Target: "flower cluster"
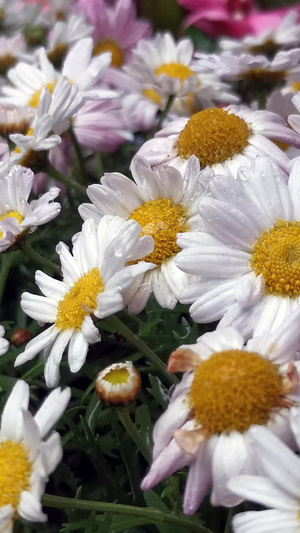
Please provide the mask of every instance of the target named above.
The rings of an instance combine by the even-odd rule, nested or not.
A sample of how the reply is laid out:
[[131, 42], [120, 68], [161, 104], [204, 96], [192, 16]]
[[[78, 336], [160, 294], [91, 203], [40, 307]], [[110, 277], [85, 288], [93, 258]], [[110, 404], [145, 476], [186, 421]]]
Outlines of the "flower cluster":
[[[104, 479], [113, 477], [100, 449], [102, 436], [93, 438], [100, 405], [114, 433], [102, 445], [113, 463], [119, 451], [129, 477], [127, 492], [137, 503], [141, 497], [130, 463], [130, 437], [150, 466], [140, 485], [146, 492], [188, 466], [183, 499], [183, 513], [195, 514], [209, 490], [212, 506], [235, 507], [247, 499], [275, 509], [269, 511], [240, 513], [232, 519], [236, 533], [298, 531], [299, 463], [300, 433], [300, 37], [298, 8], [262, 13], [250, 2], [179, 2], [193, 13], [186, 19], [214, 37], [226, 34], [209, 53], [198, 49], [188, 35], [176, 39], [170, 31], [153, 33], [150, 22], [139, 18], [134, 0], [42, 0], [0, 0], [0, 320], [0, 352], [3, 369], [13, 361], [15, 369], [2, 389], [11, 392], [3, 408], [0, 431], [0, 533], [13, 531], [15, 520], [46, 521], [41, 502], [48, 478], [63, 457], [59, 433], [49, 433], [64, 413], [71, 398], [71, 387], [57, 388], [61, 381], [75, 387], [71, 416], [84, 409], [80, 423], [84, 438], [68, 414], [64, 418], [70, 429], [64, 442], [74, 437], [98, 471], [103, 459]], [[34, 416], [28, 411], [30, 388], [24, 380], [38, 378], [43, 371], [46, 387], [54, 388]], [[95, 515], [107, 505], [83, 524], [85, 532], [97, 527], [121, 531], [118, 524]], [[153, 456], [150, 462], [149, 420], [145, 397], [153, 391]], [[150, 371], [174, 384], [167, 397], [157, 376], [151, 390], [145, 386]], [[180, 482], [165, 486], [162, 495], [172, 497]], [[164, 338], [171, 330], [173, 346], [164, 354]], [[40, 396], [32, 386], [32, 401], [39, 400], [44, 386], [39, 379]], [[124, 451], [119, 441], [122, 425], [127, 430]], [[187, 329], [184, 334], [177, 333], [175, 315]], [[98, 496], [112, 501], [120, 496], [108, 495], [111, 487]], [[138, 397], [137, 420], [138, 431], [131, 418]], [[32, 368], [31, 361], [42, 354], [42, 361]], [[162, 328], [156, 339], [152, 327]], [[160, 418], [158, 406], [167, 407]], [[197, 523], [183, 517], [184, 525]]]

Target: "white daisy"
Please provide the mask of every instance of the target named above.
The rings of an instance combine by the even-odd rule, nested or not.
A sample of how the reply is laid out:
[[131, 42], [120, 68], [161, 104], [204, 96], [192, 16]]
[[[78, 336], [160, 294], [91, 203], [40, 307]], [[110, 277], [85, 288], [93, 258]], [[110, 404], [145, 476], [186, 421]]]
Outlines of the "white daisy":
[[4, 355], [8, 350], [9, 348], [9, 341], [3, 338], [5, 334], [5, 330], [3, 326], [1, 324], [0, 327], [0, 356]]
[[14, 166], [7, 176], [0, 178], [0, 188], [1, 192], [0, 201], [0, 253], [8, 248], [23, 234], [34, 231], [37, 227], [46, 223], [54, 219], [60, 213], [61, 205], [53, 200], [59, 195], [60, 191], [57, 187], [53, 187], [45, 194], [41, 196], [38, 200], [34, 200], [29, 203], [28, 199], [32, 189], [34, 178], [33, 172], [20, 166]]
[[[251, 511], [238, 514], [233, 518], [233, 528], [235, 533], [249, 533], [254, 531], [258, 533], [267, 533], [272, 531], [278, 533], [299, 533], [299, 503], [300, 481], [300, 459], [284, 444], [266, 428], [255, 426], [249, 432], [249, 437], [252, 449], [259, 468], [259, 476], [244, 475], [233, 477], [229, 482], [229, 486], [232, 491], [245, 499], [253, 501], [273, 510]], [[300, 417], [298, 408], [291, 408], [291, 426], [299, 450], [300, 446]]]
[[156, 264], [156, 268], [138, 277], [133, 285], [124, 296], [130, 312], [139, 313], [145, 306], [152, 291], [158, 302], [162, 307], [172, 309], [176, 306], [180, 291], [189, 283], [190, 277], [178, 269], [175, 264], [175, 259], [179, 249], [176, 243], [178, 233], [194, 229], [196, 232], [201, 226], [201, 220], [197, 213], [197, 204], [200, 198], [205, 194], [206, 184], [212, 175], [211, 171], [200, 172], [200, 166], [196, 157], [190, 159], [184, 178], [176, 169], [166, 166], [161, 166], [155, 173], [144, 159], [137, 159], [132, 168], [134, 182], [122, 174], [116, 173], [104, 174], [100, 185], [95, 184], [88, 186], [87, 193], [93, 204], [82, 204], [79, 208], [79, 212], [84, 220], [92, 218], [96, 221], [100, 220], [105, 214], [118, 215], [126, 220], [131, 219], [136, 220], [142, 226], [142, 235], [148, 235], [154, 238], [155, 246], [153, 252], [147, 256], [143, 257], [144, 261]]
[[162, 163], [173, 166], [181, 171], [186, 169], [188, 158], [192, 155], [196, 155], [200, 161], [201, 168], [210, 167], [217, 173], [225, 173], [231, 176], [236, 176], [237, 171], [240, 166], [250, 167], [253, 160], [259, 155], [266, 154], [273, 158], [285, 171], [290, 158], [269, 139], [276, 140], [300, 147], [299, 136], [289, 128], [284, 120], [276, 114], [265, 111], [253, 111], [246, 107], [230, 106], [224, 109], [218, 108], [209, 108], [194, 115], [190, 118], [181, 118], [170, 123], [152, 139], [148, 141], [142, 146], [137, 155], [145, 157], [153, 167]]
[[158, 88], [168, 95], [174, 95], [181, 96], [201, 90], [200, 83], [196, 74], [192, 69], [193, 43], [188, 39], [180, 39], [177, 44], [170, 33], [158, 34], [153, 38], [149, 39], [141, 40], [133, 51], [132, 59], [129, 65], [124, 67], [124, 71], [139, 81], [154, 88]]
[[0, 135], [7, 138], [11, 134], [18, 133], [25, 134], [28, 130], [31, 122], [34, 116], [34, 111], [30, 108], [26, 106], [17, 106], [6, 104], [8, 105], [0, 105]]
[[0, 463], [1, 467], [0, 488], [0, 530], [6, 533], [12, 533], [14, 526], [14, 521], [20, 518], [34, 522], [47, 522], [47, 517], [42, 511], [41, 499], [49, 476], [55, 469], [61, 460], [63, 454], [60, 436], [56, 431], [50, 432], [65, 410], [70, 400], [71, 392], [68, 387], [63, 391], [59, 388], [51, 392], [34, 417], [28, 409], [29, 399], [29, 385], [20, 379], [14, 387], [7, 401], [2, 414], [0, 432]]
[[155, 425], [153, 436], [154, 441], [153, 460], [150, 470], [142, 483], [142, 490], [148, 490], [168, 476], [188, 465], [189, 469], [184, 496], [184, 513], [194, 514], [211, 486], [211, 504], [219, 506], [234, 506], [241, 502], [241, 498], [227, 488], [229, 477], [243, 473], [256, 474], [256, 459], [251, 452], [251, 443], [248, 437], [249, 430], [255, 424], [266, 426], [290, 446], [295, 446], [290, 424], [290, 406], [299, 404], [300, 398], [298, 364], [292, 361], [296, 354], [299, 336], [299, 311], [276, 332], [265, 337], [251, 338], [245, 347], [242, 335], [233, 328], [207, 333], [200, 337], [196, 344], [182, 346], [170, 355], [168, 371], [185, 371], [183, 378], [173, 391], [169, 407]]
[[142, 274], [154, 265], [143, 262], [129, 266], [124, 266], [128, 260], [133, 261], [150, 252], [153, 248], [152, 238], [148, 237], [139, 238], [141, 226], [133, 221], [125, 222], [119, 217], [106, 216], [96, 225], [93, 220], [86, 221], [83, 225], [81, 233], [76, 235], [73, 240], [73, 256], [65, 244], [61, 242], [57, 245], [56, 250], [60, 257], [63, 281], [53, 279], [40, 271], [36, 271], [36, 282], [44, 296], [23, 293], [21, 303], [22, 309], [35, 320], [53, 324], [26, 345], [25, 351], [18, 356], [15, 362], [15, 367], [33, 358], [44, 349], [46, 384], [52, 388], [59, 382], [59, 368], [63, 353], [69, 343], [68, 360], [71, 372], [78, 372], [85, 362], [89, 344], [100, 341], [101, 337], [98, 328], [93, 324], [92, 316], [102, 319], [122, 309], [124, 305], [122, 293], [132, 285], [134, 277]]
[[219, 40], [219, 45], [222, 50], [231, 52], [236, 54], [247, 53], [272, 55], [278, 51], [284, 49], [297, 47], [300, 43], [300, 28], [298, 22], [298, 15], [297, 11], [289, 11], [282, 19], [277, 28], [271, 28], [256, 35], [248, 35], [242, 39], [237, 40], [225, 38]]
[[199, 211], [206, 227], [204, 232], [182, 234], [178, 240], [178, 245], [184, 250], [177, 256], [176, 263], [183, 271], [201, 276], [201, 280], [183, 291], [179, 300], [184, 303], [194, 302], [190, 309], [193, 319], [199, 322], [210, 322], [222, 318], [218, 327], [234, 326], [249, 337], [254, 330], [256, 335], [265, 331], [271, 331], [283, 322], [300, 304], [300, 205], [299, 184], [300, 162], [295, 162], [287, 183], [276, 164], [268, 157], [262, 156], [255, 159], [251, 170], [244, 168], [239, 169], [237, 180], [223, 176], [217, 176], [211, 180], [210, 186], [212, 197], [203, 199], [199, 205]]

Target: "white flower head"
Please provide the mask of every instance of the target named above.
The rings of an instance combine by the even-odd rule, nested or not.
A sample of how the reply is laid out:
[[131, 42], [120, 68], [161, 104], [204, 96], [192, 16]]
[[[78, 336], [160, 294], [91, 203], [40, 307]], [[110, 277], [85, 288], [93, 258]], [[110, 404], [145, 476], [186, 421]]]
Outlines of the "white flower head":
[[177, 44], [170, 33], [163, 34], [157, 34], [154, 38], [142, 40], [133, 51], [133, 56], [130, 64], [124, 67], [125, 71], [139, 81], [149, 85], [162, 91], [167, 95], [172, 95], [183, 96], [189, 93], [197, 92], [200, 88], [200, 83], [196, 74], [192, 69], [193, 43], [188, 39], [181, 39]]
[[[71, 46], [82, 39], [90, 36], [93, 30], [93, 27], [87, 23], [84, 16], [73, 13], [68, 16], [65, 20], [58, 20], [54, 25], [50, 33], [49, 34], [47, 46], [47, 57], [52, 62], [55, 67], [60, 67], [62, 62]], [[64, 7], [60, 1], [60, 8]]]
[[269, 155], [274, 160], [286, 171], [289, 157], [271, 140], [285, 142], [294, 146], [300, 147], [300, 137], [289, 128], [284, 120], [276, 114], [265, 111], [253, 111], [245, 106], [239, 107], [232, 105], [226, 108], [209, 108], [195, 114], [190, 118], [181, 118], [170, 123], [152, 139], [148, 141], [142, 146], [137, 155], [146, 158], [153, 167], [163, 163], [173, 166], [181, 171], [186, 169], [188, 158], [192, 155], [197, 155], [202, 168], [209, 167], [216, 173], [226, 174], [236, 177], [237, 171], [240, 166], [250, 167], [253, 160], [259, 155]]
[[[247, 533], [251, 531], [269, 531], [297, 533], [299, 526], [300, 459], [288, 447], [266, 428], [259, 426], [254, 426], [249, 432], [249, 438], [251, 446], [259, 471], [259, 475], [239, 475], [229, 480], [229, 488], [241, 498], [253, 501], [271, 509], [258, 512], [252, 511], [237, 514], [233, 519], [233, 528], [235, 533]], [[298, 451], [300, 448], [300, 409], [294, 406], [291, 410], [291, 426], [297, 445]]]
[[205, 194], [207, 182], [213, 174], [209, 169], [201, 172], [199, 163], [196, 157], [191, 157], [184, 177], [176, 169], [166, 166], [159, 167], [157, 172], [153, 171], [148, 163], [141, 158], [135, 160], [132, 169], [134, 182], [125, 176], [118, 173], [105, 174], [101, 180], [101, 185], [95, 184], [88, 187], [87, 193], [93, 204], [82, 204], [79, 208], [80, 214], [84, 220], [92, 218], [96, 221], [100, 220], [105, 214], [118, 215], [126, 220], [130, 219], [138, 221], [142, 228], [142, 235], [147, 235], [153, 237], [155, 244], [153, 252], [147, 256], [143, 257], [144, 261], [155, 264], [156, 268], [138, 277], [133, 285], [124, 296], [130, 312], [137, 313], [144, 308], [152, 292], [160, 305], [166, 308], [173, 309], [176, 305], [180, 291], [189, 284], [189, 277], [177, 268], [175, 264], [175, 259], [179, 249], [176, 243], [178, 233], [191, 229], [198, 230], [201, 226], [201, 220], [197, 213], [197, 204], [200, 198]]
[[60, 213], [61, 205], [53, 200], [60, 194], [60, 189], [53, 187], [46, 193], [37, 200], [33, 200], [29, 204], [28, 199], [32, 189], [34, 178], [33, 172], [20, 166], [14, 166], [8, 174], [4, 177], [0, 178], [0, 187], [1, 191], [0, 204], [0, 252], [2, 252], [14, 244], [16, 240], [21, 234], [34, 231], [37, 227], [46, 223], [54, 219]]
[[36, 271], [36, 282], [44, 296], [23, 293], [21, 303], [23, 311], [40, 322], [53, 324], [27, 344], [24, 352], [17, 357], [15, 364], [17, 366], [33, 358], [44, 349], [45, 367], [45, 378], [48, 386], [52, 387], [56, 385], [59, 379], [59, 368], [64, 350], [68, 344], [68, 361], [71, 372], [78, 372], [85, 362], [89, 344], [97, 342], [101, 340], [98, 328], [93, 323], [92, 316], [102, 319], [124, 308], [123, 292], [131, 286], [135, 278], [155, 265], [143, 262], [126, 266], [127, 261], [134, 261], [153, 250], [153, 242], [151, 237], [140, 237], [140, 226], [134, 221], [126, 222], [119, 217], [105, 216], [98, 225], [91, 219], [84, 223], [81, 232], [73, 238], [73, 254], [62, 241], [57, 245], [56, 250], [60, 257], [63, 279], [59, 281], [50, 277], [41, 271]]
[[290, 426], [290, 407], [300, 403], [299, 364], [293, 362], [299, 342], [299, 310], [289, 321], [274, 333], [263, 337], [252, 338], [245, 346], [243, 336], [233, 328], [207, 333], [200, 337], [196, 344], [182, 346], [170, 355], [168, 371], [184, 371], [183, 380], [174, 388], [168, 408], [155, 425], [153, 435], [154, 442], [153, 461], [149, 472], [142, 483], [142, 490], [148, 490], [168, 476], [189, 464], [189, 468], [184, 497], [184, 513], [194, 514], [211, 486], [211, 504], [219, 506], [235, 506], [243, 500], [227, 487], [229, 477], [243, 473], [256, 474], [256, 457], [251, 454], [250, 428], [254, 425], [266, 426], [290, 446], [296, 446]]
[[34, 417], [28, 409], [29, 399], [29, 385], [20, 379], [14, 387], [6, 403], [2, 414], [0, 430], [0, 463], [1, 467], [0, 490], [0, 528], [7, 533], [12, 533], [14, 521], [19, 518], [35, 522], [45, 522], [48, 518], [42, 511], [41, 499], [49, 476], [55, 469], [61, 460], [63, 454], [60, 436], [56, 431], [50, 431], [62, 415], [70, 400], [71, 392], [69, 388], [62, 390], [58, 388], [51, 392]]
[[300, 30], [298, 22], [298, 12], [291, 10], [284, 16], [276, 28], [270, 28], [265, 31], [259, 33], [259, 35], [248, 35], [242, 39], [237, 40], [225, 38], [219, 40], [219, 45], [222, 50], [231, 52], [237, 54], [247, 53], [256, 54], [273, 54], [278, 51], [284, 49], [297, 47], [300, 43]]
[[126, 362], [115, 363], [102, 370], [97, 376], [95, 382], [95, 389], [97, 394], [101, 400], [111, 405], [127, 405], [137, 397], [141, 388], [141, 377], [140, 372], [136, 369], [131, 361], [124, 361]]
[[244, 168], [239, 169], [237, 180], [223, 176], [217, 176], [210, 181], [211, 196], [200, 201], [199, 210], [206, 228], [203, 232], [182, 234], [177, 241], [183, 250], [177, 257], [177, 265], [184, 271], [202, 277], [197, 282], [181, 292], [180, 301], [184, 303], [193, 302], [190, 312], [196, 322], [208, 322], [222, 319], [218, 327], [222, 328], [231, 325], [242, 331], [245, 336], [250, 336], [254, 330], [256, 335], [277, 328], [300, 304], [299, 274], [300, 264], [300, 205], [299, 184], [300, 162], [296, 160], [289, 177], [288, 184], [273, 159], [261, 155], [254, 160], [251, 170]]
[[10, 345], [8, 340], [4, 339], [5, 331], [4, 327], [1, 324], [0, 326], [0, 356], [4, 355], [8, 350]]

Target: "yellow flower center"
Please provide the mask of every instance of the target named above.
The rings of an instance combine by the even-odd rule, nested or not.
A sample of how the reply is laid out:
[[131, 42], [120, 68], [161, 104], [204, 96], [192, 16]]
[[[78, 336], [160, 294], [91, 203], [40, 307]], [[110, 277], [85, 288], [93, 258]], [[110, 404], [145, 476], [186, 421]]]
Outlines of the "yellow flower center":
[[105, 375], [103, 379], [107, 381], [113, 385], [124, 384], [126, 384], [128, 380], [129, 376], [129, 371], [125, 368], [116, 368], [111, 370]]
[[4, 236], [4, 233], [0, 230], [0, 238], [1, 240]]
[[150, 89], [144, 89], [142, 92], [143, 95], [158, 106], [160, 106], [161, 105], [162, 99], [158, 92], [157, 93], [154, 89], [148, 88]]
[[177, 145], [178, 153], [182, 158], [187, 159], [192, 155], [196, 155], [199, 158], [202, 168], [226, 161], [235, 155], [242, 153], [248, 144], [248, 140], [252, 133], [245, 121], [237, 116], [221, 109], [217, 108], [208, 108], [192, 116], [179, 136]]
[[150, 235], [154, 240], [155, 245], [153, 252], [142, 259], [143, 261], [152, 262], [159, 266], [165, 261], [180, 251], [180, 249], [177, 244], [177, 233], [188, 231], [188, 225], [186, 219], [186, 210], [182, 205], [174, 204], [172, 199], [158, 198], [158, 199], [146, 202], [133, 211], [128, 218], [136, 221], [142, 226], [141, 236]]
[[21, 493], [29, 489], [30, 485], [31, 464], [28, 458], [28, 455], [22, 443], [17, 443], [11, 440], [9, 440], [4, 442], [0, 443], [0, 507], [10, 504], [15, 510], [18, 506]]
[[155, 69], [154, 73], [158, 76], [165, 74], [172, 78], [177, 78], [182, 82], [188, 78], [188, 77], [195, 76], [195, 73], [188, 67], [182, 64], [178, 63], [166, 63]]
[[292, 82], [291, 85], [292, 91], [295, 92], [299, 92], [300, 90], [300, 82], [298, 81], [299, 82], [295, 81], [297, 82]]
[[281, 377], [276, 366], [264, 359], [256, 353], [239, 350], [229, 350], [213, 354], [208, 360], [201, 363], [194, 376], [190, 391], [190, 402], [196, 420], [211, 434], [233, 431], [245, 432], [252, 424], [267, 424], [270, 410], [276, 406], [282, 387]]
[[284, 296], [296, 297], [300, 295], [300, 222], [293, 222], [278, 220], [274, 226], [260, 235], [253, 247], [253, 253], [250, 264], [256, 275], [263, 274], [266, 287], [268, 293], [273, 293]]
[[[43, 86], [32, 95], [27, 105], [34, 108], [37, 108], [39, 104], [41, 92], [42, 92]], [[45, 87], [47, 87], [50, 93], [51, 94], [52, 94], [56, 83], [56, 81], [45, 84]]]
[[93, 51], [93, 55], [96, 56], [105, 52], [111, 52], [112, 56], [111, 67], [120, 68], [123, 64], [125, 59], [123, 50], [120, 47], [115, 41], [111, 40], [100, 40], [94, 47]]
[[24, 219], [24, 217], [17, 211], [10, 211], [5, 214], [1, 216], [0, 217], [0, 222], [5, 219], [8, 218], [14, 218], [18, 221], [19, 225]]
[[105, 286], [98, 268], [93, 268], [76, 281], [71, 289], [58, 304], [56, 320], [56, 327], [61, 330], [66, 330], [70, 328], [80, 329], [86, 316], [91, 314], [95, 310], [97, 305], [96, 302], [97, 296], [104, 291]]

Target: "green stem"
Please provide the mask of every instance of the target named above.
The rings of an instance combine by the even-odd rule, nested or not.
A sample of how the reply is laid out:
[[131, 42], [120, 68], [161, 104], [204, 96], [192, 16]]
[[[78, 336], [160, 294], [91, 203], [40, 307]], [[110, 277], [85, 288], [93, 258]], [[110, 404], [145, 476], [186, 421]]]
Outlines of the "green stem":
[[99, 178], [100, 180], [104, 173], [103, 168], [103, 166], [102, 157], [100, 153], [97, 153], [95, 154], [97, 166], [97, 170]]
[[75, 151], [78, 161], [82, 179], [82, 181], [87, 187], [88, 181], [87, 174], [86, 170], [85, 163], [82, 152], [81, 147], [79, 143], [76, 135], [72, 127], [72, 125], [69, 130], [69, 132]]
[[106, 318], [105, 321], [109, 325], [116, 330], [137, 349], [150, 361], [155, 365], [168, 380], [172, 384], [179, 382], [176, 376], [167, 372], [167, 369], [165, 364], [148, 346], [128, 328], [115, 314], [111, 316]]
[[3, 296], [5, 289], [8, 276], [11, 268], [14, 261], [14, 252], [11, 252], [6, 254], [4, 253], [1, 254], [1, 258], [0, 279], [0, 304], [1, 306]]
[[107, 512], [124, 515], [131, 515], [137, 517], [145, 518], [149, 519], [149, 523], [169, 523], [186, 528], [186, 532], [201, 533], [212, 533], [210, 530], [188, 519], [170, 513], [166, 513], [154, 508], [138, 507], [128, 505], [105, 502], [93, 501], [68, 498], [46, 494], [44, 494], [42, 500], [43, 506], [48, 507], [62, 509], [70, 509], [88, 511], [95, 511], [101, 513]]
[[49, 260], [44, 257], [31, 247], [31, 246], [26, 240], [22, 243], [21, 247], [22, 251], [33, 261], [42, 267], [50, 270], [55, 273], [60, 274], [60, 267], [56, 264], [50, 260]]
[[266, 108], [267, 94], [267, 93], [263, 91], [263, 92], [258, 93], [258, 107], [260, 110], [264, 110]]
[[140, 452], [144, 457], [148, 463], [151, 463], [152, 456], [144, 440], [140, 436], [133, 422], [132, 421], [127, 408], [117, 408], [117, 411], [119, 419], [128, 434]]
[[161, 129], [163, 122], [170, 110], [176, 97], [176, 95], [170, 95], [167, 101], [166, 106], [164, 110], [160, 112], [159, 119], [157, 124], [155, 127], [155, 132], [159, 131]]
[[76, 181], [71, 178], [71, 177], [63, 175], [62, 173], [57, 170], [54, 166], [49, 163], [48, 164], [45, 170], [46, 174], [47, 173], [53, 178], [57, 181], [65, 185], [69, 188], [73, 189], [80, 195], [85, 197], [86, 195], [86, 191], [85, 187], [80, 184]]
[[230, 533], [231, 529], [231, 525], [233, 514], [234, 508], [230, 508], [228, 512], [226, 523], [224, 531], [224, 533]]

